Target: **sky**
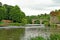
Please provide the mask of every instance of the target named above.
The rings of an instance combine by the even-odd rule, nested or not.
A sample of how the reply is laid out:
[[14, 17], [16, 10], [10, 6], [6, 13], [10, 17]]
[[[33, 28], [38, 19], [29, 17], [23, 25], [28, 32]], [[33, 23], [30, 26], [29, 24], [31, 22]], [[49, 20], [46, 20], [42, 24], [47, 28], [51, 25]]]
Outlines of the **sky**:
[[49, 14], [50, 12], [51, 11], [56, 9], [60, 9], [60, 0], [0, 0], [0, 2], [4, 3], [2, 4], [14, 5], [12, 6], [17, 5], [21, 8], [21, 9], [24, 13], [25, 11], [25, 14], [30, 16], [31, 15], [36, 15], [40, 14], [38, 15], [46, 13]]

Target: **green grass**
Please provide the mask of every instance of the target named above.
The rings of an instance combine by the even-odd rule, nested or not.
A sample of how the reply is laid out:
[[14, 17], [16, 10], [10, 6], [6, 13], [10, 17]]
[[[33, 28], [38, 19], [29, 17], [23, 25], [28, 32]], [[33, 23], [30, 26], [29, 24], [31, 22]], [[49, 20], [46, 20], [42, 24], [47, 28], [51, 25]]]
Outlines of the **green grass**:
[[26, 24], [22, 23], [9, 23], [7, 24], [3, 22], [0, 22], [0, 26], [24, 26]]
[[20, 23], [9, 23], [9, 26], [20, 26], [22, 24]]
[[9, 26], [24, 26], [26, 24], [20, 23], [9, 23], [8, 27]]
[[0, 24], [4, 24], [4, 22], [0, 22]]
[[21, 40], [19, 39], [23, 36], [24, 32], [24, 29], [0, 29], [0, 40]]
[[0, 22], [0, 26], [4, 26], [6, 24], [4, 22]]
[[26, 24], [20, 23], [10, 23], [8, 24], [4, 23], [0, 23], [0, 26], [24, 26]]

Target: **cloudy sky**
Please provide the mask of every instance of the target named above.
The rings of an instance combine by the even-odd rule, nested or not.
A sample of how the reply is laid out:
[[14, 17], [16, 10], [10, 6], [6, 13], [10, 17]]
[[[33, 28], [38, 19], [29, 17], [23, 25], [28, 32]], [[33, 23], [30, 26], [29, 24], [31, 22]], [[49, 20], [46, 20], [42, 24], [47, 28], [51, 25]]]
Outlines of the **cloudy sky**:
[[51, 11], [56, 9], [60, 9], [60, 0], [0, 0], [0, 2], [4, 3], [2, 4], [14, 5], [18, 5], [20, 7], [23, 12], [25, 12], [26, 15], [35, 15], [47, 13], [47, 14]]

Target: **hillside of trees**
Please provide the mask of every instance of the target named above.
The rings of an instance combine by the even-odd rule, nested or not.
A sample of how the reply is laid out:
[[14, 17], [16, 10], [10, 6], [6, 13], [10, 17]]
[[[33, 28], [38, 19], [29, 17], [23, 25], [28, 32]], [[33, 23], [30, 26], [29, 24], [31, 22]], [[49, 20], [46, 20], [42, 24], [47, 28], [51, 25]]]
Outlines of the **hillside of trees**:
[[8, 20], [13, 22], [9, 23], [9, 25], [12, 25], [14, 26], [17, 25], [15, 26], [20, 25], [18, 26], [22, 25], [25, 25], [27, 22], [26, 16], [24, 12], [20, 9], [18, 5], [12, 6], [13, 5], [2, 4], [0, 1], [0, 26], [3, 26], [4, 24], [4, 27], [7, 23], [6, 22], [2, 22], [2, 20], [6, 20], [4, 21]]

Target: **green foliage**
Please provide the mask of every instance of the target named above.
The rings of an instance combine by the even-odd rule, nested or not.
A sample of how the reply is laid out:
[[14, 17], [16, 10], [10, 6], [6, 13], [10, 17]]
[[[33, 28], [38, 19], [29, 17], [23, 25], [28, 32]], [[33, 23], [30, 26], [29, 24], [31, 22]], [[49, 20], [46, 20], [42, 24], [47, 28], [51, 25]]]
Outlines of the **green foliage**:
[[[58, 33], [57, 33], [50, 34], [50, 37], [46, 39], [49, 40], [60, 40], [60, 34]], [[44, 37], [37, 36], [39, 37], [32, 38], [29, 40], [47, 40], [43, 38]]]
[[50, 36], [50, 40], [60, 40], [60, 34], [51, 34]]
[[[7, 20], [11, 20], [10, 14], [8, 13], [10, 13], [12, 8], [13, 8], [15, 7], [10, 5], [4, 4], [3, 6], [5, 9], [5, 18], [3, 19]], [[13, 14], [12, 12], [11, 16]]]
[[56, 24], [52, 23], [51, 25], [50, 23], [50, 28], [56, 28], [58, 26]]
[[4, 7], [0, 7], [0, 20], [4, 19], [5, 17], [5, 8]]
[[0, 26], [6, 23], [4, 23], [4, 22], [0, 22]]
[[28, 16], [26, 17], [28, 21], [29, 24], [32, 24], [32, 20], [34, 19], [38, 19], [38, 20], [34, 21], [38, 24], [40, 23], [37, 21], [39, 20], [40, 22], [40, 19], [46, 21], [46, 20], [50, 21], [50, 14], [45, 14], [47, 13], [35, 16]]
[[32, 24], [32, 20], [30, 16], [25, 17], [27, 18], [28, 24]]
[[50, 25], [49, 21], [43, 21], [42, 24], [44, 24], [46, 26], [50, 26]]
[[[25, 13], [21, 11], [21, 10], [17, 5], [15, 6], [13, 6], [5, 4], [3, 6], [1, 2], [0, 5], [2, 5], [0, 8], [0, 21], [3, 20], [12, 20], [14, 22], [22, 23], [22, 21], [23, 23], [22, 18], [24, 21], [25, 19]], [[23, 18], [24, 18], [24, 19], [23, 19]]]
[[21, 15], [20, 10], [18, 6], [14, 6], [16, 7], [12, 8], [10, 12], [9, 11], [10, 17], [9, 18], [14, 21], [16, 22], [20, 22], [21, 18], [20, 20], [20, 13]]
[[46, 40], [42, 37], [38, 36], [39, 37], [32, 38], [29, 40]]
[[37, 20], [36, 19], [35, 24], [40, 24], [40, 22], [41, 21]]
[[0, 1], [0, 6], [1, 8], [2, 4]]
[[9, 23], [8, 27], [9, 26], [20, 26], [24, 24], [20, 23]]
[[22, 21], [23, 24], [27, 24], [27, 19], [23, 18]]

